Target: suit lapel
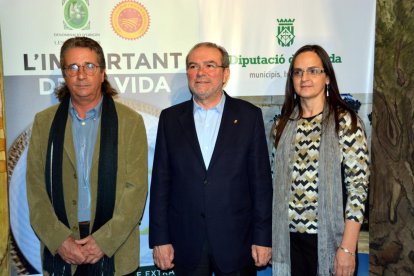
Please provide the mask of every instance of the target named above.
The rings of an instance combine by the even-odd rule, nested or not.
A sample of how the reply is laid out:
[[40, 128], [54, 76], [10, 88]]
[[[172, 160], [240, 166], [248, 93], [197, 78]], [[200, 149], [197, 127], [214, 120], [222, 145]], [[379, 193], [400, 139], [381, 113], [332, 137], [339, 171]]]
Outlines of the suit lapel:
[[225, 104], [218, 134], [214, 149], [210, 163], [209, 168], [213, 166], [218, 157], [232, 142], [238, 122], [238, 118], [234, 106], [233, 99], [225, 93], [226, 99]]
[[67, 155], [69, 160], [70, 160], [71, 164], [75, 169], [76, 167], [76, 158], [75, 154], [74, 147], [72, 132], [72, 121], [70, 117], [70, 115], [68, 115], [68, 117], [66, 125], [64, 143], [64, 151]]
[[193, 103], [191, 99], [190, 101], [188, 101], [183, 111], [179, 116], [179, 121], [182, 127], [182, 129], [184, 133], [188, 140], [191, 147], [195, 152], [197, 157], [202, 164], [205, 169], [205, 166], [200, 147], [197, 136], [197, 134], [194, 121], [193, 108]]

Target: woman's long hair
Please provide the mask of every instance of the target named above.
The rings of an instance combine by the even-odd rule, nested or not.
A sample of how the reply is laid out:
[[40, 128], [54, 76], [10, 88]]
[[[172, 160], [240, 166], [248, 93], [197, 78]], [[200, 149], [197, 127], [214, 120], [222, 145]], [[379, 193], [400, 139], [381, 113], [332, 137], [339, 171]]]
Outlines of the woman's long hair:
[[[298, 50], [294, 55], [288, 71], [288, 76], [285, 89], [285, 99], [277, 125], [273, 126], [272, 133], [275, 133], [275, 147], [277, 147], [279, 141], [282, 133], [288, 121], [288, 120], [301, 118], [304, 113], [300, 104], [300, 99], [296, 94], [293, 83], [293, 78], [292, 73], [295, 61], [298, 55], [305, 52], [313, 52], [317, 54], [322, 62], [324, 71], [330, 81], [329, 85], [325, 86], [325, 95], [328, 93], [326, 100], [329, 109], [328, 118], [333, 112], [335, 120], [335, 128], [337, 133], [339, 133], [339, 127], [340, 115], [346, 112], [350, 114], [352, 123], [351, 124], [351, 131], [354, 132], [357, 127], [357, 115], [346, 103], [341, 97], [337, 83], [332, 63], [326, 51], [320, 45], [305, 45]], [[296, 106], [298, 106], [299, 112], [297, 118], [291, 118], [292, 113]]]

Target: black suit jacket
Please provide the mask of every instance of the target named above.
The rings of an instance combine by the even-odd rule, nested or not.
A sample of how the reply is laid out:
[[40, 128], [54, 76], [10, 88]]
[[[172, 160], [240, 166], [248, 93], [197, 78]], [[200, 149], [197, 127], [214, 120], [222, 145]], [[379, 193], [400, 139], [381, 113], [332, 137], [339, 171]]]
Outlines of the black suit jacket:
[[204, 242], [208, 240], [212, 254], [220, 270], [227, 272], [238, 270], [252, 263], [251, 244], [271, 247], [271, 224], [272, 190], [270, 167], [263, 121], [261, 109], [249, 103], [226, 95], [226, 99], [218, 136], [209, 167], [205, 167], [196, 132], [193, 114], [193, 100], [188, 101], [163, 110], [160, 116], [155, 151], [150, 197], [150, 222], [149, 239], [150, 247], [171, 243], [174, 248], [174, 264], [192, 268], [198, 264]]

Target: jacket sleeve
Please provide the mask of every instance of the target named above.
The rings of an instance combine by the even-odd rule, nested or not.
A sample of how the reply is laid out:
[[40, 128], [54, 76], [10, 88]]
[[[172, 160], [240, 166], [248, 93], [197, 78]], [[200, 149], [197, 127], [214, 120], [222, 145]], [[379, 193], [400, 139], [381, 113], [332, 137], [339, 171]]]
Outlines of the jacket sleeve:
[[168, 214], [170, 183], [171, 176], [167, 143], [165, 135], [165, 112], [163, 111], [160, 116], [158, 127], [156, 143], [155, 149], [153, 170], [152, 175], [150, 195], [150, 217], [149, 244], [151, 248], [158, 245], [168, 244], [171, 243], [169, 235], [168, 222]]
[[72, 234], [71, 230], [58, 220], [46, 191], [45, 180], [45, 165], [48, 137], [49, 131], [45, 131], [48, 127], [45, 122], [48, 119], [43, 116], [36, 115], [33, 125], [31, 137], [28, 150], [27, 161], [26, 181], [27, 187], [27, 195], [30, 217], [30, 221], [34, 231], [40, 240], [49, 250], [52, 254], [56, 254], [57, 250], [66, 238]]
[[256, 114], [255, 126], [253, 133], [253, 139], [250, 146], [248, 164], [249, 171], [248, 173], [250, 186], [252, 187], [253, 202], [254, 206], [253, 215], [253, 244], [263, 246], [271, 247], [272, 210], [272, 182], [267, 143], [262, 114], [260, 110]]

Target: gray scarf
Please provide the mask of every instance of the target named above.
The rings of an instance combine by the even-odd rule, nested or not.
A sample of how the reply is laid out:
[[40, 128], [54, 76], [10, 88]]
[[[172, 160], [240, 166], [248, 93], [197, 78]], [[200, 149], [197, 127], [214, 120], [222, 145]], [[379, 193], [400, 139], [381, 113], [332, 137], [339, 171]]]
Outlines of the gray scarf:
[[[341, 242], [344, 229], [343, 202], [342, 193], [341, 162], [341, 152], [337, 134], [335, 130], [335, 120], [332, 111], [329, 115], [329, 107], [325, 107], [323, 114], [321, 139], [319, 153], [319, 164], [318, 173], [319, 177], [318, 192], [318, 275], [332, 275], [334, 260], [337, 248]], [[290, 252], [289, 224], [288, 215], [288, 204], [290, 196], [290, 189], [292, 182], [291, 176], [293, 165], [290, 161], [294, 153], [294, 140], [297, 128], [298, 119], [291, 119], [287, 123], [279, 142], [276, 153], [274, 165], [273, 196], [273, 214], [272, 231], [273, 235], [272, 248], [272, 270], [274, 276], [287, 276], [291, 275]], [[292, 114], [292, 118], [297, 118], [298, 112], [297, 106]]]

